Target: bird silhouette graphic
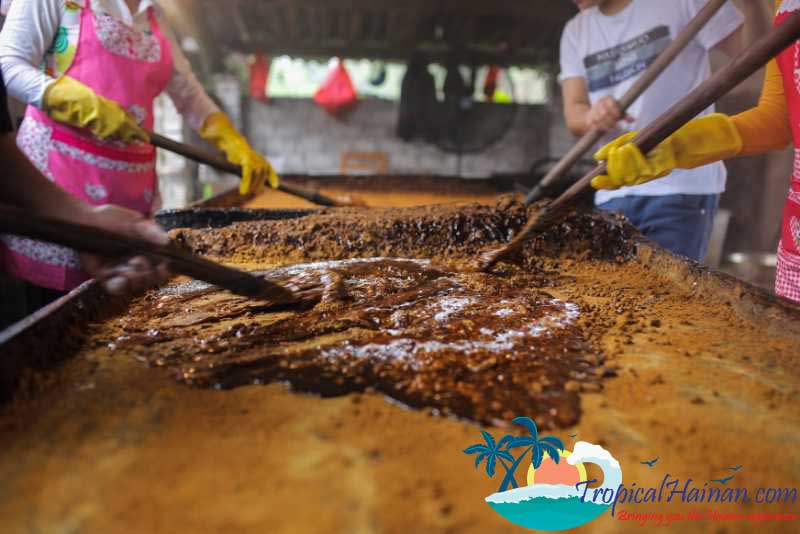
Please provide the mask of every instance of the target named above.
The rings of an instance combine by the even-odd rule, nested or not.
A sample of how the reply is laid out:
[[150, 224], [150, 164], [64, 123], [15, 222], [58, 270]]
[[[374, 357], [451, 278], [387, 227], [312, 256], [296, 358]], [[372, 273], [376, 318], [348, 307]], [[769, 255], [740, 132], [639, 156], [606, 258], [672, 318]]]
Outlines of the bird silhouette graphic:
[[640, 462], [641, 464], [646, 465], [651, 468], [659, 461], [660, 457], [656, 457], [654, 460]]
[[711, 480], [711, 482], [718, 483], [724, 485], [734, 478], [734, 474], [730, 476], [725, 478], [719, 479], [715, 479]]
[[737, 472], [738, 471], [744, 466], [741, 465], [737, 465], [739, 466], [731, 467], [727, 468], [731, 471]]

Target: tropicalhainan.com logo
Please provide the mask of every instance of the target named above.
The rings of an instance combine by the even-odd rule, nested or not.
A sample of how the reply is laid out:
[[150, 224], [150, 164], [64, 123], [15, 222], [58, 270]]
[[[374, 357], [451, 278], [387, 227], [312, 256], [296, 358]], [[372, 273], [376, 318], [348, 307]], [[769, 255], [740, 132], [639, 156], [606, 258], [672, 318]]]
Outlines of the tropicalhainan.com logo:
[[[547, 531], [572, 529], [593, 521], [609, 511], [612, 518], [637, 523], [641, 526], [669, 526], [682, 521], [710, 521], [721, 522], [746, 521], [754, 525], [770, 522], [797, 522], [797, 513], [783, 514], [756, 512], [746, 514], [726, 513], [706, 507], [697, 509], [689, 513], [631, 512], [621, 507], [630, 504], [686, 503], [695, 505], [736, 504], [791, 505], [797, 502], [798, 488], [758, 488], [751, 492], [748, 488], [727, 486], [744, 466], [729, 467], [727, 476], [705, 482], [678, 479], [665, 474], [659, 487], [625, 486], [622, 481], [622, 470], [618, 461], [601, 446], [582, 441], [575, 443], [572, 451], [566, 450], [562, 441], [554, 436], [540, 436], [535, 421], [526, 417], [516, 417], [512, 422], [524, 427], [528, 433], [522, 436], [507, 435], [498, 440], [486, 431], [480, 431], [485, 442], [465, 448], [464, 453], [475, 456], [474, 467], [484, 465], [486, 473], [492, 478], [497, 473], [502, 475], [499, 491], [485, 498], [486, 502], [500, 515], [511, 522], [530, 529]], [[603, 471], [603, 483], [596, 485], [597, 479], [588, 480], [585, 464], [594, 464]], [[520, 467], [526, 475], [526, 485], [518, 485], [516, 474]], [[659, 457], [641, 463], [653, 468]]]

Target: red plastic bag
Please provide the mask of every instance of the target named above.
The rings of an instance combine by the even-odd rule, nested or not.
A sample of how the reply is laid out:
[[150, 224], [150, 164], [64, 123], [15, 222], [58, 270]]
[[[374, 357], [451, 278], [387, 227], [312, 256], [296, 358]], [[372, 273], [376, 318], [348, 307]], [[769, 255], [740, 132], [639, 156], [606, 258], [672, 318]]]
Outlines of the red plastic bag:
[[258, 101], [267, 102], [269, 99], [267, 95], [267, 87], [269, 76], [270, 63], [267, 58], [261, 51], [256, 54], [255, 60], [250, 66], [250, 96]]
[[344, 67], [343, 63], [339, 61], [336, 66], [328, 75], [313, 98], [316, 103], [330, 113], [335, 116], [346, 110], [354, 104], [357, 100], [357, 94], [351, 79]]
[[500, 69], [497, 65], [491, 65], [488, 70], [484, 84], [483, 91], [487, 101], [493, 101], [497, 88]]

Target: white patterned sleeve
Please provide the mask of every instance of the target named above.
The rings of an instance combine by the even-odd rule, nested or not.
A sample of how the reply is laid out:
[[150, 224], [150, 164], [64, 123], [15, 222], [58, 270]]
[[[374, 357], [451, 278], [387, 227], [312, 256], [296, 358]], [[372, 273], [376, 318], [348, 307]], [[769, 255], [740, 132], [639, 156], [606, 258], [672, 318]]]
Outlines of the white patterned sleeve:
[[170, 41], [173, 63], [173, 73], [166, 90], [178, 111], [184, 118], [192, 129], [198, 131], [210, 114], [221, 111], [219, 107], [213, 102], [195, 76], [189, 62], [183, 53], [180, 44], [161, 10], [157, 7], [156, 15], [163, 34]]
[[63, 0], [17, 0], [12, 2], [0, 35], [0, 63], [9, 95], [23, 102], [41, 108], [43, 95], [47, 87], [54, 79], [42, 72], [39, 66], [43, 63], [46, 52], [53, 42], [60, 23], [63, 11]]

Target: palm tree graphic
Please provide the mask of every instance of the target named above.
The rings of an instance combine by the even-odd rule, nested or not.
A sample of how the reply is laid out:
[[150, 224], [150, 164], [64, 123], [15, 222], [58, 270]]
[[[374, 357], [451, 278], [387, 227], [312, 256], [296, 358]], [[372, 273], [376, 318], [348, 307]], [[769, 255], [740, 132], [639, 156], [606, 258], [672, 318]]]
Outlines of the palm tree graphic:
[[[525, 417], [516, 417], [511, 422], [525, 427], [530, 435], [519, 436], [506, 435], [498, 442], [487, 432], [481, 431], [487, 445], [479, 444], [467, 448], [463, 452], [469, 455], [478, 454], [475, 463], [476, 469], [485, 458], [486, 460], [486, 471], [490, 478], [494, 476], [496, 463], [499, 461], [505, 470], [506, 474], [500, 486], [499, 492], [505, 492], [510, 487], [515, 488], [519, 487], [514, 477], [515, 472], [529, 452], [531, 452], [531, 462], [535, 470], [539, 468], [546, 453], [557, 465], [560, 460], [560, 452], [564, 450], [563, 442], [559, 438], [552, 436], [539, 437], [537, 426], [531, 418]], [[516, 457], [512, 454], [511, 449], [524, 448], [521, 454]], [[510, 462], [510, 466], [505, 463]]]
[[[477, 454], [475, 465], [476, 470], [483, 460], [486, 460], [485, 468], [488, 476], [493, 478], [498, 460], [508, 475], [509, 465], [514, 463], [515, 459], [507, 449], [507, 446], [514, 437], [509, 435], [503, 437], [498, 444], [492, 435], [487, 432], [482, 430], [481, 432], [486, 443], [473, 445], [462, 451], [468, 455]], [[512, 476], [513, 483], [513, 487], [519, 487]]]

